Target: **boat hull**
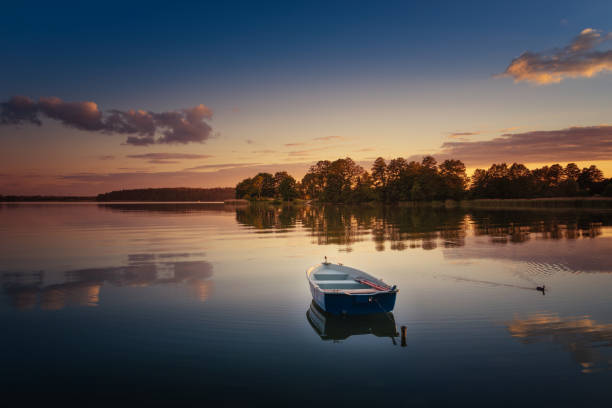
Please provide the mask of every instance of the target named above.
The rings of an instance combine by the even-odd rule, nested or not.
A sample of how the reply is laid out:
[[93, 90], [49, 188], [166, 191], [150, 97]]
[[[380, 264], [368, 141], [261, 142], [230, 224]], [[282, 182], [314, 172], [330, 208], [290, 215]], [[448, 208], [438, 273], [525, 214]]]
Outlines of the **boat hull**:
[[309, 282], [311, 293], [314, 301], [321, 309], [328, 313], [336, 315], [354, 315], [378, 313], [384, 313], [392, 311], [394, 307], [396, 298], [396, 291], [361, 294], [351, 294], [340, 292], [324, 292], [314, 286], [312, 282]]

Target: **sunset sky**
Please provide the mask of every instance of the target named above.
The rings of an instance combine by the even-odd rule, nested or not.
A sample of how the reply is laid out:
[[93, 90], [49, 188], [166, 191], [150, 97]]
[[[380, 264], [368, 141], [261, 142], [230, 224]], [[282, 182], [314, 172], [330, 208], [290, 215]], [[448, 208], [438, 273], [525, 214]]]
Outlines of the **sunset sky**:
[[611, 1], [556, 1], [304, 2], [202, 2], [192, 3], [80, 2], [58, 6], [53, 2], [12, 2], [4, 5], [0, 17], [0, 194], [39, 194], [90, 195], [118, 189], [148, 187], [232, 187], [238, 180], [258, 172], [286, 170], [300, 178], [315, 161], [349, 156], [368, 169], [376, 156], [418, 158], [430, 153], [440, 160], [450, 157], [463, 160], [470, 171], [497, 162], [522, 162], [530, 167], [556, 163], [597, 164], [608, 178], [612, 175], [612, 7]]

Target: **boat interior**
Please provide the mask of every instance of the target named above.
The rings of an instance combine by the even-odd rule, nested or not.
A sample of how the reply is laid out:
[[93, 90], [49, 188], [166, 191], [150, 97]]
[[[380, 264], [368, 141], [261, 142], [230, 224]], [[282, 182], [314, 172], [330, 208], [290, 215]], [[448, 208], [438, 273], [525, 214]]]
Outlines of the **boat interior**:
[[[355, 293], [362, 293], [377, 292], [377, 290], [368, 285], [356, 281], [355, 278], [362, 277], [376, 282], [376, 280], [371, 277], [350, 268], [330, 264], [326, 265], [324, 264], [322, 267], [314, 271], [311, 275], [311, 279], [321, 290], [338, 290], [349, 291]], [[350, 273], [353, 271], [357, 273]]]

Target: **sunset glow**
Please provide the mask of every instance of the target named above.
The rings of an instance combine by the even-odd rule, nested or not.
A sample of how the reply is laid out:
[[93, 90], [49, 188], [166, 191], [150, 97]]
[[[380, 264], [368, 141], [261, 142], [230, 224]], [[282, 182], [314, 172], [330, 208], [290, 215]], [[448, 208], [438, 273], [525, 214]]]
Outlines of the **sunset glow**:
[[[535, 9], [528, 18], [517, 8], [481, 3], [477, 13], [451, 2], [436, 10], [399, 3], [383, 9], [365, 5], [348, 13], [340, 3], [326, 6], [322, 13], [314, 3], [311, 7], [286, 4], [272, 11], [256, 11], [252, 3], [237, 10], [222, 5], [206, 6], [205, 14], [218, 16], [216, 21], [195, 25], [196, 10], [140, 15], [135, 4], [117, 16], [108, 8], [89, 15], [87, 22], [72, 23], [71, 16], [42, 3], [33, 8], [11, 4], [1, 18], [3, 35], [0, 40], [7, 57], [0, 68], [0, 194], [92, 195], [115, 189], [146, 187], [226, 187], [252, 174], [285, 170], [299, 179], [315, 161], [349, 156], [368, 169], [377, 156], [419, 158], [430, 153], [440, 160], [450, 157], [462, 160], [469, 171], [495, 163], [520, 161], [529, 167], [560, 162], [596, 164], [608, 178], [612, 173], [612, 132], [609, 117], [609, 89], [612, 78], [612, 34], [606, 14], [612, 10], [605, 1], [576, 13], [574, 4], [555, 4], [554, 12], [547, 8]], [[114, 29], [107, 32], [104, 27], [112, 12]], [[521, 19], [521, 36], [515, 35], [515, 21]], [[153, 27], [170, 27], [163, 34]]]

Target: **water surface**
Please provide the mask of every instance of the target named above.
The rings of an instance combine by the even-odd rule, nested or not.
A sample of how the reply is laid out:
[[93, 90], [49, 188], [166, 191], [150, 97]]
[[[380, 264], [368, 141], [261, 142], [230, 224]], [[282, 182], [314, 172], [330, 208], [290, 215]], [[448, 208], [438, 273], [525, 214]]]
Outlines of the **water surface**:
[[[612, 359], [612, 212], [572, 210], [480, 211], [392, 207], [347, 208], [343, 207], [228, 207], [217, 204], [44, 204], [0, 204], [0, 317], [2, 324], [0, 374], [4, 398], [45, 402], [69, 397], [72, 403], [122, 402], [246, 406], [333, 404], [368, 405], [382, 403], [422, 406], [468, 405], [473, 406], [609, 406]], [[324, 258], [368, 271], [401, 288], [393, 314], [354, 319], [330, 317], [313, 308], [304, 271]], [[408, 331], [404, 345], [398, 335], [401, 325]], [[534, 288], [546, 285], [545, 296]]]

